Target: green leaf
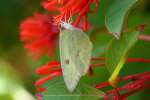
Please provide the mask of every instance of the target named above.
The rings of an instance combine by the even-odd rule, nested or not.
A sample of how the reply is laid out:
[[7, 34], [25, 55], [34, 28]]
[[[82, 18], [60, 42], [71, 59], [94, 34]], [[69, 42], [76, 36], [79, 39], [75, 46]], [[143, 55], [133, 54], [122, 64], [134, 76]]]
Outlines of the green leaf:
[[90, 36], [91, 37], [91, 41], [95, 44], [93, 44], [92, 56], [95, 57], [102, 57], [103, 53], [104, 54], [110, 39], [112, 39], [112, 36], [109, 35], [102, 30], [99, 29], [101, 28], [98, 28], [96, 29], [92, 32]]
[[123, 66], [126, 60], [127, 54], [128, 52], [131, 48], [136, 42], [138, 38], [139, 32], [135, 31], [137, 32], [128, 32], [124, 33], [122, 37], [118, 40], [117, 40], [114, 38], [110, 43], [106, 53], [106, 65], [111, 75], [110, 79], [109, 77], [109, 83], [110, 81], [111, 85], [115, 87], [117, 83], [117, 78], [119, 74], [119, 73]]
[[97, 100], [104, 97], [104, 92], [102, 92], [98, 90], [95, 88], [94, 88], [82, 83], [79, 83], [78, 87], [76, 89], [73, 93], [70, 93], [67, 89], [62, 78], [63, 77], [58, 77], [60, 78], [56, 78], [52, 80], [49, 82], [49, 86], [46, 92], [43, 94], [44, 100]]
[[138, 0], [115, 0], [106, 13], [105, 22], [106, 26], [110, 33], [111, 33], [117, 38], [119, 38], [121, 34], [122, 28], [124, 21], [126, 15], [128, 11]]

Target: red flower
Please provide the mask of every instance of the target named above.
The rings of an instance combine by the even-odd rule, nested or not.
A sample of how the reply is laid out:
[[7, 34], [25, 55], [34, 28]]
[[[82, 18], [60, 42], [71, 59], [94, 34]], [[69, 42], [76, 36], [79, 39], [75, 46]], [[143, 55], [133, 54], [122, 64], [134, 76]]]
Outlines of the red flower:
[[60, 66], [60, 62], [54, 61], [52, 62], [51, 62], [46, 65], [42, 66], [38, 68], [37, 67], [36, 73], [40, 75], [49, 75], [47, 77], [39, 79], [39, 80], [35, 82], [35, 86], [38, 87], [38, 91], [41, 92], [43, 92], [47, 89], [40, 86], [42, 85], [46, 82], [58, 76], [62, 75], [62, 72]]
[[[83, 25], [83, 29], [86, 30], [87, 30], [88, 27], [87, 16], [89, 12], [95, 12], [97, 9], [99, 4], [99, 0], [50, 0], [52, 1], [48, 0], [46, 0], [48, 1], [43, 3], [44, 8], [45, 8], [50, 11], [58, 11], [59, 13], [60, 14], [55, 16], [56, 22], [58, 22], [58, 24], [61, 20], [66, 21], [68, 21], [70, 17], [78, 15], [77, 16], [77, 17], [74, 23], [72, 23], [76, 26], [78, 26], [80, 23], [82, 19]], [[92, 3], [96, 3], [96, 8], [95, 10], [91, 10], [90, 6]]]
[[20, 27], [21, 31], [21, 39], [25, 44], [25, 48], [27, 48], [28, 49], [30, 54], [32, 55], [37, 59], [38, 59], [43, 55], [45, 54], [52, 55], [56, 44], [56, 40], [58, 36], [59, 32], [58, 26], [54, 25], [53, 19], [51, 15], [44, 15], [37, 13], [36, 14], [35, 12], [34, 17], [31, 17], [22, 22]]

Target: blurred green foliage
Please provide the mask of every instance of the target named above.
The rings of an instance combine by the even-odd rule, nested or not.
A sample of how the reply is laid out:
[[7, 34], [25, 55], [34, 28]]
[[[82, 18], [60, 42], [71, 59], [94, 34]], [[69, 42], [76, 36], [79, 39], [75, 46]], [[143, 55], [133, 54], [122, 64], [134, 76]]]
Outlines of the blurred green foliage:
[[[32, 16], [35, 11], [42, 11], [43, 13], [43, 8], [41, 8], [40, 3], [41, 0], [1, 0], [0, 3], [0, 59], [2, 59], [2, 61], [7, 62], [10, 66], [15, 72], [12, 73], [12, 75], [16, 74], [16, 79], [19, 75], [20, 80], [18, 84], [24, 87], [28, 90], [28, 92], [33, 94], [33, 96], [35, 92], [35, 88], [33, 85], [35, 81], [38, 77], [34, 73], [34, 69], [40, 65], [40, 64], [45, 62], [45, 60], [42, 60], [42, 62], [36, 62], [32, 60], [32, 58], [27, 56], [27, 52], [23, 49], [23, 45], [20, 41], [19, 36], [19, 25], [22, 20], [29, 16]], [[107, 45], [112, 36], [105, 34], [107, 32], [104, 26], [104, 23], [105, 13], [109, 5], [114, 0], [101, 0], [99, 9], [97, 13], [89, 16], [89, 19], [93, 25], [94, 26], [92, 30], [91, 29], [90, 37], [94, 44], [94, 47], [93, 56], [98, 56], [96, 55], [103, 57], [105, 53], [104, 53]], [[129, 16], [129, 21], [127, 24], [129, 28], [136, 28], [137, 25], [145, 23], [147, 24], [145, 31], [146, 34], [150, 34], [150, 1], [148, 0], [139, 0], [140, 2], [132, 11]], [[149, 42], [141, 41], [142, 40], [138, 41], [134, 47], [131, 51], [129, 56], [131, 57], [150, 58], [150, 46]], [[140, 72], [149, 71], [150, 71], [150, 64], [146, 63], [128, 63], [130, 64], [126, 64], [120, 74], [123, 76]], [[91, 84], [97, 84], [101, 82], [107, 81], [108, 77], [109, 79], [109, 74], [106, 68], [95, 68], [94, 71], [94, 77], [90, 78], [89, 77], [85, 77], [81, 80]], [[146, 90], [130, 97], [129, 96], [129, 100], [148, 100], [148, 98], [150, 98], [149, 94], [150, 90]], [[2, 95], [2, 97], [0, 93], [0, 100], [12, 100], [10, 94], [5, 93], [7, 94]], [[1, 64], [0, 65], [0, 73], [1, 73], [2, 73], [2, 68], [4, 67], [8, 67]], [[11, 77], [11, 75], [9, 76], [8, 76], [4, 78]], [[0, 78], [3, 76], [0, 74]], [[0, 87], [2, 87], [1, 84]]]

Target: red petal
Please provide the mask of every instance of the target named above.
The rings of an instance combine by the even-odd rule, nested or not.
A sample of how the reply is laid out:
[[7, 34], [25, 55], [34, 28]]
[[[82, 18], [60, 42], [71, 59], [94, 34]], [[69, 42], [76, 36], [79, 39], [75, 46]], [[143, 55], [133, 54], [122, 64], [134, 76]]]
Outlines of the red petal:
[[55, 77], [62, 75], [62, 72], [60, 71], [56, 71], [58, 72], [55, 72], [49, 75], [48, 77], [44, 78], [43, 78], [39, 80], [35, 83], [35, 86], [39, 86], [50, 80]]

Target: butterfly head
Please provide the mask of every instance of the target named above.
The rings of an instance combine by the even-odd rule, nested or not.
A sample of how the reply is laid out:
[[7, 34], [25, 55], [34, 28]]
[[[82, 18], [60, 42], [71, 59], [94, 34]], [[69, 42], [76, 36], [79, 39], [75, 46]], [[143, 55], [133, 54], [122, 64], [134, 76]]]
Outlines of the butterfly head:
[[74, 26], [73, 26], [69, 23], [62, 21], [61, 21], [60, 25], [61, 29], [67, 29], [71, 30], [74, 29]]

